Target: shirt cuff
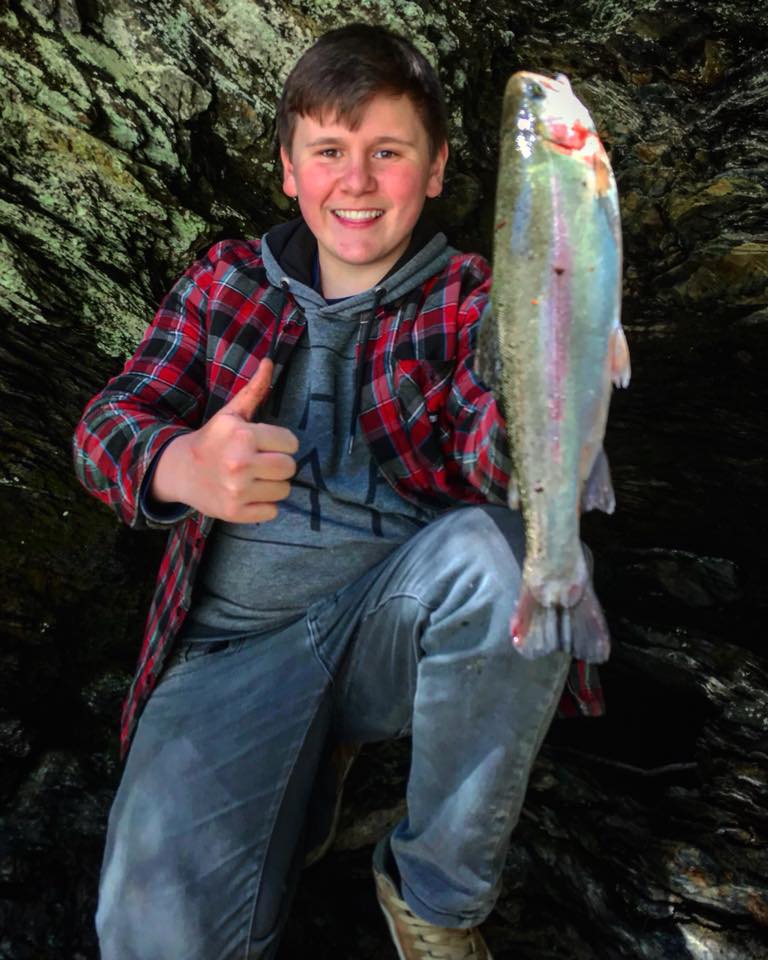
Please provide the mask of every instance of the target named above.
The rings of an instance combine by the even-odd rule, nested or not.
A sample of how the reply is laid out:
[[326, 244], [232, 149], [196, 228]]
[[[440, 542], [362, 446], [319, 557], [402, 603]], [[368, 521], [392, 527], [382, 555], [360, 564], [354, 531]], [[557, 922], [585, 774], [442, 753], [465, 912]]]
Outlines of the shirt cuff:
[[168, 439], [159, 449], [152, 460], [142, 481], [139, 496], [139, 505], [141, 512], [145, 519], [154, 525], [166, 526], [176, 524], [195, 510], [182, 502], [161, 502], [153, 499], [150, 492], [153, 476], [160, 457], [165, 449], [176, 438], [175, 436]]

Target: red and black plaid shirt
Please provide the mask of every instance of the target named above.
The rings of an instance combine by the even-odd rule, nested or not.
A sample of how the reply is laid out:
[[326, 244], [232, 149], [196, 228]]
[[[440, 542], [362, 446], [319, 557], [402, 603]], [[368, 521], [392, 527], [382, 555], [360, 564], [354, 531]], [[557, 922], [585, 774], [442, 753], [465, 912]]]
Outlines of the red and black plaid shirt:
[[[290, 296], [268, 282], [258, 242], [226, 241], [215, 245], [181, 277], [164, 300], [138, 348], [121, 373], [88, 403], [74, 438], [75, 467], [82, 484], [134, 528], [157, 526], [139, 507], [142, 482], [161, 447], [180, 433], [197, 429], [249, 381], [261, 359], [271, 350], [277, 380], [303, 330], [300, 312]], [[379, 467], [401, 495], [430, 508], [485, 502], [504, 503], [510, 465], [505, 427], [492, 394], [476, 379], [471, 367], [477, 324], [489, 297], [490, 269], [481, 257], [456, 253], [441, 271], [396, 303], [378, 308], [366, 343], [359, 424]], [[190, 510], [172, 526], [160, 568], [135, 676], [124, 705], [121, 732], [123, 754], [127, 751], [137, 719], [156, 682], [189, 606], [193, 585], [212, 520]], [[605, 710], [596, 668], [575, 660], [560, 707], [560, 715], [600, 715]]]

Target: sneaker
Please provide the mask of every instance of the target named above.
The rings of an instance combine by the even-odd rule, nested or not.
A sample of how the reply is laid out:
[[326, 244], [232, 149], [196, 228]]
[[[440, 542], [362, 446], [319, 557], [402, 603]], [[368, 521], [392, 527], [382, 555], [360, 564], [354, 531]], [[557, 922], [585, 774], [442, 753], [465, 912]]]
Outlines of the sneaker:
[[348, 774], [361, 749], [361, 745], [340, 743], [334, 749], [329, 760], [329, 769], [324, 773], [333, 781], [332, 786], [334, 799], [330, 819], [323, 829], [321, 840], [312, 847], [307, 854], [304, 861], [304, 867], [310, 866], [318, 861], [328, 852], [334, 841], [338, 827], [341, 812], [343, 793], [343, 787]]
[[448, 928], [432, 924], [415, 915], [400, 896], [395, 883], [387, 872], [384, 861], [389, 850], [389, 841], [387, 837], [377, 845], [374, 853], [373, 870], [378, 901], [386, 919], [390, 934], [398, 952], [399, 960], [494, 960], [478, 928]]

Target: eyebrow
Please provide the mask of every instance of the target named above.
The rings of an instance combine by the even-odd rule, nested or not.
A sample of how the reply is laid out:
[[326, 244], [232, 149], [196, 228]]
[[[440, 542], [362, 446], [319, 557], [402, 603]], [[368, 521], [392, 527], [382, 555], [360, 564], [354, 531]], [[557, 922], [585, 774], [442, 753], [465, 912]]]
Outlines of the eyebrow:
[[[398, 144], [406, 146], [415, 146], [415, 143], [409, 140], [388, 135], [384, 135], [376, 138], [372, 141], [372, 145], [383, 143], [389, 143]], [[324, 136], [305, 143], [305, 147], [314, 147], [322, 145], [336, 145], [343, 142], [344, 138], [340, 137]]]

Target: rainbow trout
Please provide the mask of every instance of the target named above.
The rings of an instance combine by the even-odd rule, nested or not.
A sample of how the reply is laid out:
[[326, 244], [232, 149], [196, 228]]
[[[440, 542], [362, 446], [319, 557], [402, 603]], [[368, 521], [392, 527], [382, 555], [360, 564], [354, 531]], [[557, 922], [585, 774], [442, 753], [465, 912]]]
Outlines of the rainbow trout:
[[602, 662], [609, 656], [610, 638], [602, 611], [594, 592], [579, 534], [580, 511], [596, 508], [612, 513], [615, 501], [607, 463], [602, 447], [612, 384], [626, 386], [630, 382], [629, 353], [620, 322], [622, 252], [617, 190], [609, 162], [588, 111], [573, 94], [567, 77], [517, 73], [508, 82], [504, 98], [491, 303], [478, 332], [476, 371], [501, 402], [509, 430], [514, 468], [508, 491], [509, 507], [522, 510], [526, 532], [526, 552], [520, 597], [511, 625], [513, 644], [530, 659], [560, 649], [589, 662]]

